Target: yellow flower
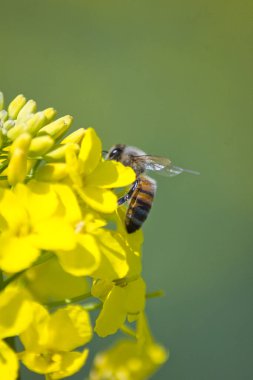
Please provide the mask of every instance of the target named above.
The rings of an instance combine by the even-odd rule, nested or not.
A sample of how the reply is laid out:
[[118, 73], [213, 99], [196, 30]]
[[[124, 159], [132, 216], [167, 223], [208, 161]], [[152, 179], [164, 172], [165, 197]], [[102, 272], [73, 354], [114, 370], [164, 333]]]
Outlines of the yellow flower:
[[101, 156], [102, 148], [100, 140], [92, 128], [88, 128], [83, 138], [78, 156], [70, 145], [68, 150], [66, 152], [66, 160], [69, 170], [69, 174], [74, 187], [82, 199], [91, 207], [100, 212], [111, 213], [117, 209], [117, 197], [110, 189], [126, 186], [135, 181], [135, 174], [131, 168], [123, 166], [121, 163], [112, 161], [102, 161]]
[[60, 379], [71, 375], [79, 370], [84, 364], [87, 358], [88, 350], [86, 349], [82, 352], [72, 351], [77, 348], [84, 345], [90, 341], [92, 337], [92, 330], [88, 313], [80, 306], [69, 306], [63, 309], [59, 309], [54, 313], [50, 315], [43, 307], [38, 305], [36, 315], [32, 323], [25, 332], [20, 335], [21, 341], [26, 349], [18, 355], [23, 363], [31, 370], [37, 373], [50, 375], [50, 379]]
[[145, 283], [141, 277], [135, 280], [130, 282], [123, 280], [117, 284], [106, 281], [102, 281], [100, 280], [94, 283], [92, 290], [93, 296], [100, 298], [103, 302], [103, 307], [96, 321], [95, 330], [99, 336], [104, 337], [108, 335], [113, 334], [123, 325], [127, 317], [131, 321], [136, 320], [141, 312], [144, 310], [145, 304], [145, 292], [146, 288]]
[[8, 380], [16, 380], [18, 376], [18, 369], [19, 367], [17, 355], [14, 352], [5, 342], [0, 340], [0, 369], [1, 379]]
[[144, 380], [149, 379], [152, 374], [167, 360], [168, 355], [165, 349], [154, 341], [149, 330], [145, 317], [141, 315], [138, 322], [137, 333], [137, 339], [125, 339], [120, 341], [107, 351], [98, 354], [95, 358], [89, 378], [89, 380], [102, 380], [107, 379], [114, 380], [118, 380], [122, 379], [127, 380]]
[[5, 189], [0, 191], [0, 227], [2, 232], [0, 236], [0, 244], [1, 248], [0, 257], [0, 268], [5, 271], [11, 273], [17, 272], [29, 267], [40, 255], [41, 250], [73, 249], [75, 245], [75, 233], [73, 228], [69, 222], [63, 217], [60, 200], [52, 186], [41, 183], [31, 182], [26, 186], [21, 184], [17, 185], [13, 191]]

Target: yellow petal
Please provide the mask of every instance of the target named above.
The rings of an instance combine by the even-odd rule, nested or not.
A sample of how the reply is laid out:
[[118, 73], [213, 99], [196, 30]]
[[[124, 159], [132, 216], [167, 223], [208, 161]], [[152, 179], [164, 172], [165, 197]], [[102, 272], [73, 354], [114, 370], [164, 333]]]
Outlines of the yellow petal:
[[42, 166], [36, 171], [35, 178], [39, 181], [54, 182], [63, 180], [68, 174], [67, 165], [64, 163], [53, 163], [51, 164], [47, 164], [43, 166]]
[[88, 205], [97, 211], [105, 213], [111, 213], [116, 210], [117, 206], [117, 197], [112, 191], [96, 187], [85, 187], [81, 189], [80, 188], [79, 194]]
[[67, 252], [61, 251], [57, 251], [56, 253], [63, 268], [66, 272], [71, 274], [75, 276], [91, 276], [96, 269], [97, 269], [100, 262], [100, 253], [99, 248], [94, 237], [88, 234], [81, 234], [77, 236], [78, 243], [74, 250], [68, 251]]
[[50, 374], [60, 370], [60, 360], [55, 360], [57, 361], [52, 360], [52, 355], [46, 354], [48, 355], [43, 355], [43, 353], [30, 351], [25, 351], [18, 354], [20, 359], [27, 368], [36, 373], [41, 374]]
[[79, 128], [70, 134], [61, 141], [61, 144], [74, 143], [80, 144], [85, 134], [86, 130], [83, 128]]
[[36, 228], [34, 237], [35, 239], [35, 244], [39, 247], [46, 250], [70, 250], [75, 248], [76, 242], [76, 237], [73, 229], [70, 224], [66, 222], [61, 218], [51, 218], [51, 219], [36, 223], [35, 229]]
[[36, 300], [44, 304], [50, 302], [73, 298], [89, 292], [90, 287], [86, 278], [73, 276], [63, 270], [56, 257], [52, 257], [51, 259], [44, 263], [31, 268], [26, 271], [23, 277], [27, 288], [33, 295]]
[[129, 267], [127, 261], [125, 246], [120, 236], [113, 232], [104, 230], [99, 234], [97, 235], [97, 239], [98, 245], [100, 249], [101, 255], [101, 261], [99, 266], [97, 270], [93, 274], [93, 278], [112, 280], [125, 277], [128, 271]]
[[21, 286], [9, 285], [5, 290], [0, 293], [0, 337], [3, 338], [18, 335], [28, 327], [31, 322], [33, 318], [34, 308], [34, 302], [30, 299], [28, 295], [25, 291]]
[[104, 188], [111, 188], [123, 187], [128, 185], [134, 182], [136, 178], [136, 176], [132, 168], [124, 166], [120, 162], [110, 161], [104, 161], [99, 164], [96, 168], [86, 179], [86, 186], [96, 186]]
[[21, 333], [19, 337], [22, 343], [26, 350], [31, 351], [40, 352], [42, 348], [44, 349], [48, 339], [48, 329], [47, 329], [50, 316], [48, 312], [45, 307], [38, 303], [34, 303], [34, 309], [33, 318], [30, 325]]
[[110, 292], [105, 302], [104, 303], [103, 308], [98, 317], [96, 321], [95, 330], [98, 335], [102, 337], [113, 334], [122, 326], [125, 321], [126, 317], [126, 313], [122, 304], [124, 301], [125, 292], [123, 287], [114, 286]]
[[75, 224], [76, 223], [80, 221], [82, 217], [80, 208], [75, 195], [71, 188], [69, 186], [61, 184], [56, 184], [52, 186], [54, 190], [57, 194], [61, 201], [61, 203], [64, 208], [64, 218], [71, 223]]
[[50, 376], [52, 380], [56, 379], [60, 379], [71, 376], [72, 375], [80, 370], [85, 363], [87, 359], [89, 351], [90, 350], [86, 349], [82, 352], [71, 352], [61, 353], [61, 367], [59, 371], [56, 371], [50, 375]]
[[3, 233], [0, 237], [0, 244], [1, 248], [0, 255], [0, 268], [4, 271], [11, 273], [15, 273], [27, 268], [38, 258], [40, 254], [40, 250], [35, 246], [34, 241], [32, 236], [22, 236], [18, 237], [14, 236], [9, 233]]
[[22, 352], [19, 356], [26, 367], [32, 371], [36, 373], [43, 374], [48, 374], [50, 377], [50, 379], [59, 379], [64, 378], [73, 374], [80, 370], [80, 369], [85, 363], [87, 359], [88, 354], [88, 350], [86, 349], [82, 352], [65, 352], [53, 353], [44, 355], [43, 353], [29, 352]]
[[79, 159], [82, 163], [82, 173], [86, 176], [92, 172], [95, 169], [99, 162], [101, 158], [102, 150], [102, 146], [101, 142], [93, 128], [88, 128], [85, 133], [81, 146], [79, 154]]
[[47, 348], [52, 351], [70, 351], [89, 342], [92, 337], [92, 329], [88, 312], [84, 308], [79, 305], [72, 305], [62, 309], [58, 309], [53, 315], [52, 313], [48, 326], [48, 330], [49, 332], [48, 337]]
[[31, 225], [35, 225], [39, 221], [43, 220], [48, 219], [53, 216], [59, 204], [59, 201], [57, 195], [49, 184], [41, 182], [34, 181], [30, 181], [27, 186], [20, 184], [15, 187], [14, 191], [16, 196], [18, 200], [25, 208], [28, 211]]
[[16, 355], [4, 341], [0, 341], [0, 370], [1, 378], [5, 380], [16, 380], [18, 376], [18, 369], [19, 365], [18, 363], [18, 359]]
[[[9, 228], [16, 231], [20, 224], [28, 224], [28, 216], [26, 211], [24, 207], [14, 193], [8, 189], [1, 190], [0, 191], [0, 213], [2, 217], [0, 219], [0, 225], [2, 230]], [[3, 216], [4, 220], [1, 220]]]
[[128, 283], [127, 287], [123, 288], [125, 289], [125, 309], [128, 313], [135, 314], [139, 313], [143, 311], [145, 306], [145, 299], [146, 285], [143, 279], [141, 278], [140, 278], [136, 280]]

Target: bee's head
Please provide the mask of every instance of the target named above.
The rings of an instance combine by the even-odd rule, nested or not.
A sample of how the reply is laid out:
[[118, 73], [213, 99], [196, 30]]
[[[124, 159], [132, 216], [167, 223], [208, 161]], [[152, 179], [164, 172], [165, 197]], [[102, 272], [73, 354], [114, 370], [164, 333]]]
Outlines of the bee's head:
[[110, 149], [106, 156], [106, 159], [112, 160], [119, 161], [121, 160], [122, 154], [125, 148], [125, 145], [123, 144], [116, 144]]

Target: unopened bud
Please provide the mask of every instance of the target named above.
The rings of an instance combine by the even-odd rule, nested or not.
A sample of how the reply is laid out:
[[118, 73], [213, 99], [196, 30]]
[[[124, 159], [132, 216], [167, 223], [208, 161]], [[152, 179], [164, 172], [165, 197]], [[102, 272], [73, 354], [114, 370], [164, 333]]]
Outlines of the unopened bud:
[[29, 100], [22, 108], [18, 114], [17, 117], [18, 120], [26, 118], [29, 114], [35, 113], [37, 108], [36, 102], [33, 100]]
[[43, 112], [38, 112], [32, 116], [28, 121], [26, 121], [25, 131], [29, 133], [33, 136], [45, 125], [47, 121], [45, 116]]
[[28, 151], [31, 141], [31, 137], [28, 133], [24, 133], [18, 137], [13, 143], [11, 149], [11, 155], [9, 164], [8, 169], [8, 181], [10, 185], [14, 185], [19, 182], [23, 182], [26, 176], [27, 172], [27, 155]]
[[[67, 148], [70, 144], [63, 144], [65, 145], [61, 145], [55, 149], [45, 155], [45, 159], [48, 161], [63, 161], [65, 158], [66, 150]], [[73, 146], [73, 151], [76, 153], [78, 153], [80, 148], [78, 144], [71, 144]]]
[[42, 128], [40, 130], [38, 135], [47, 134], [56, 139], [62, 136], [69, 128], [71, 124], [73, 119], [70, 115], [66, 115], [66, 116], [60, 118], [55, 121], [51, 122], [51, 123], [46, 125]]
[[[25, 128], [25, 123], [19, 123], [10, 128], [9, 129], [7, 133], [7, 137], [11, 140], [13, 141], [19, 137], [23, 132], [24, 134]], [[10, 121], [9, 120], [6, 123], [8, 126]]]
[[56, 111], [54, 108], [50, 107], [51, 108], [48, 108], [43, 111], [42, 111], [47, 120], [47, 123], [51, 122], [54, 118], [55, 117], [57, 112]]
[[2, 92], [0, 92], [0, 109], [1, 111], [4, 107], [4, 96]]
[[16, 122], [13, 120], [8, 119], [8, 120], [5, 121], [3, 125], [3, 128], [6, 132], [7, 134], [7, 130], [8, 131], [15, 126]]
[[64, 163], [51, 163], [43, 166], [38, 169], [35, 176], [37, 180], [42, 181], [51, 182], [63, 180], [68, 174], [67, 165]]
[[17, 116], [20, 111], [24, 105], [25, 105], [26, 101], [25, 97], [21, 94], [14, 99], [12, 101], [9, 105], [8, 110], [9, 117], [13, 119], [16, 119]]
[[47, 152], [52, 148], [54, 144], [54, 140], [49, 136], [40, 136], [32, 139], [29, 149], [29, 157], [35, 157], [44, 155]]
[[3, 110], [0, 111], [0, 120], [4, 122], [6, 119], [7, 121], [8, 116], [8, 112], [7, 111], [3, 109]]
[[79, 129], [73, 132], [64, 138], [61, 142], [63, 144], [71, 143], [75, 143], [80, 144], [85, 134], [85, 128], [79, 128]]

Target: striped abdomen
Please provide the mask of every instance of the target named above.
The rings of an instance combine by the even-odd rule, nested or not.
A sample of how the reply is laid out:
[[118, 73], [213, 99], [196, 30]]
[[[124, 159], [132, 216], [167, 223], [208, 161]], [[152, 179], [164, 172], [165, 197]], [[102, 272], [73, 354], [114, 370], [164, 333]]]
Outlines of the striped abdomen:
[[140, 175], [138, 178], [138, 182], [137, 186], [132, 195], [126, 215], [126, 221], [125, 219], [126, 228], [128, 233], [132, 233], [139, 229], [147, 217], [151, 208], [154, 197], [156, 190], [156, 185], [155, 181], [150, 178], [146, 176]]

